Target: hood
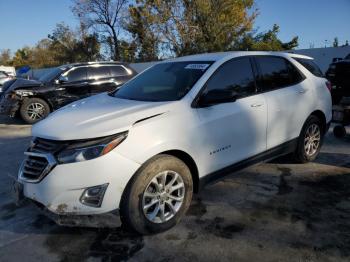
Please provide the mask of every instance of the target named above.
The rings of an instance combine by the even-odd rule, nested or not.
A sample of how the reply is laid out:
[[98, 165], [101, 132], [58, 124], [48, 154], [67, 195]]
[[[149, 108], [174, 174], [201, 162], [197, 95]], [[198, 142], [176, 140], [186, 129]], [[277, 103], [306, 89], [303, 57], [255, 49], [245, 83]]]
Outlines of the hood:
[[2, 91], [13, 91], [13, 90], [22, 88], [25, 89], [33, 87], [36, 87], [42, 85], [43, 83], [37, 80], [30, 80], [18, 78], [13, 81], [13, 83], [11, 80], [11, 84], [10, 84]]
[[55, 140], [74, 140], [94, 138], [106, 136], [129, 130], [136, 121], [169, 111], [169, 105], [175, 102], [145, 102], [115, 98], [105, 93], [80, 100], [62, 108], [49, 115], [49, 117], [35, 124], [32, 129], [32, 135], [38, 137]]

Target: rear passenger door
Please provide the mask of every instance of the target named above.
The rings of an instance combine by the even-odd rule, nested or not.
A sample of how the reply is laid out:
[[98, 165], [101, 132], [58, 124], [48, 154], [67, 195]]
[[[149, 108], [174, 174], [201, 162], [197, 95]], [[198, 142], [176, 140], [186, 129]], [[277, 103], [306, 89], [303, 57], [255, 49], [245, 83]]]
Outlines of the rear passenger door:
[[93, 65], [88, 67], [88, 75], [90, 83], [90, 95], [98, 94], [99, 93], [113, 91], [116, 87], [116, 85], [111, 76], [110, 67], [106, 65]]
[[88, 68], [88, 73], [91, 87], [90, 90], [91, 95], [97, 94], [103, 92], [109, 92], [113, 91], [129, 79], [128, 73], [123, 66], [119, 65], [93, 65]]
[[267, 149], [270, 149], [298, 137], [302, 127], [306, 119], [310, 113], [309, 110], [312, 93], [305, 80], [305, 76], [289, 61], [283, 57], [275, 56], [256, 56], [255, 59], [259, 73], [257, 84], [260, 92], [264, 94], [267, 102], [268, 113], [267, 134]]
[[199, 134], [203, 143], [202, 160], [204, 164], [203, 169], [210, 173], [258, 154], [266, 150], [266, 136], [267, 110], [264, 95], [256, 93], [256, 86], [251, 61], [249, 57], [243, 57], [230, 60], [219, 67], [207, 82], [203, 88], [202, 94], [205, 94], [211, 90], [218, 89], [222, 89], [231, 90], [237, 93], [237, 101], [218, 104], [209, 107], [197, 108], [200, 119], [202, 123]]
[[134, 74], [133, 73], [130, 69], [128, 69], [122, 65], [112, 65], [111, 67], [110, 65], [111, 75], [115, 82], [117, 86], [118, 87], [119, 87], [127, 81], [132, 78]]

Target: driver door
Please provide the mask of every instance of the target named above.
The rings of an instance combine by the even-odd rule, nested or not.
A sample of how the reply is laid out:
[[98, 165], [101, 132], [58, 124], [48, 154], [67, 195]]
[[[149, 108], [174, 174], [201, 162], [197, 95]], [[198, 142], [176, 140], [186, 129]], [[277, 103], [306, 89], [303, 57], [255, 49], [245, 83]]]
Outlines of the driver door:
[[73, 68], [65, 73], [60, 77], [60, 83], [55, 90], [59, 93], [59, 104], [62, 106], [72, 102], [89, 96], [90, 90], [90, 85], [89, 81], [87, 77], [87, 67], [83, 66], [81, 67], [77, 67]]
[[201, 143], [206, 150], [202, 150], [202, 161], [208, 174], [258, 154], [266, 150], [267, 107], [264, 95], [257, 93], [251, 61], [249, 57], [243, 57], [230, 60], [222, 65], [207, 82], [204, 88], [204, 93], [216, 89], [224, 89], [231, 90], [237, 93], [237, 100], [233, 102], [223, 103], [207, 107], [197, 109], [201, 122]]

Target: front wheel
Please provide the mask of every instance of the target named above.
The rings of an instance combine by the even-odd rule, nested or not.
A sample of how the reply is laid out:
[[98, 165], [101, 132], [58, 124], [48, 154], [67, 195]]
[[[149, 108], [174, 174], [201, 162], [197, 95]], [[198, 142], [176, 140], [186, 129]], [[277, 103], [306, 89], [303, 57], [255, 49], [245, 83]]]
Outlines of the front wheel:
[[149, 234], [162, 232], [167, 230], [176, 225], [187, 210], [191, 202], [193, 191], [192, 177], [189, 169], [184, 162], [177, 158], [169, 155], [158, 155], [145, 163], [132, 179], [128, 185], [124, 193], [121, 205], [121, 214], [122, 222], [139, 233], [144, 234]]
[[49, 115], [50, 111], [50, 108], [46, 101], [42, 99], [38, 98], [30, 98], [25, 100], [22, 104], [20, 108], [20, 114], [22, 118], [25, 122], [29, 124], [33, 124], [45, 118]]
[[319, 118], [313, 115], [306, 120], [306, 121], [303, 127], [300, 135], [298, 139], [297, 149], [295, 153], [296, 161], [302, 163], [306, 163], [312, 161], [316, 158], [320, 151], [323, 140], [324, 134], [324, 130], [321, 122]]

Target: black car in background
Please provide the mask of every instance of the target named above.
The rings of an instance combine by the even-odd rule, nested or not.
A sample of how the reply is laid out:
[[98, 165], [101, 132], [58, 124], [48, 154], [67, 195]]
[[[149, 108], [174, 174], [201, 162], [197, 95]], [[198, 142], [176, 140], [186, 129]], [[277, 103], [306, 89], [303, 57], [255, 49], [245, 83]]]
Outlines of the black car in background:
[[25, 122], [32, 124], [44, 118], [51, 112], [74, 101], [96, 94], [104, 92], [111, 92], [133, 77], [137, 74], [131, 67], [124, 63], [108, 62], [91, 62], [84, 63], [64, 65], [53, 69], [38, 80], [15, 79], [6, 82], [2, 88], [2, 92], [0, 92], [0, 113], [8, 115], [12, 117], [18, 113]]
[[330, 64], [330, 65], [326, 73], [326, 76], [328, 80], [332, 83], [332, 96], [333, 102], [334, 104], [338, 104], [344, 96], [345, 97], [350, 97], [350, 54], [343, 59], [334, 59], [337, 60]]

